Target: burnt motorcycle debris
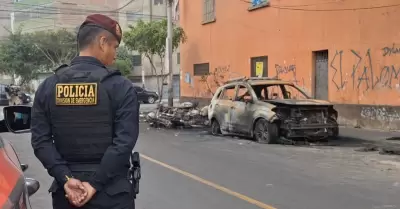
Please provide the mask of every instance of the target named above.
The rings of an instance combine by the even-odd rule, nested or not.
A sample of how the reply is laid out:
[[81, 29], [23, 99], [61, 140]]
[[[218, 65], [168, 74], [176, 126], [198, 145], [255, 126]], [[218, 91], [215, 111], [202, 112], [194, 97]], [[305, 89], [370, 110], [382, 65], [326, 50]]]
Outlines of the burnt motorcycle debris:
[[151, 112], [146, 115], [146, 120], [150, 125], [152, 127], [161, 127], [170, 128], [181, 127], [188, 128], [209, 126], [208, 115], [208, 110], [207, 106], [200, 109], [197, 102], [191, 103], [193, 102], [185, 102], [178, 105], [179, 106], [169, 107], [163, 104], [162, 103], [158, 105], [156, 110]]

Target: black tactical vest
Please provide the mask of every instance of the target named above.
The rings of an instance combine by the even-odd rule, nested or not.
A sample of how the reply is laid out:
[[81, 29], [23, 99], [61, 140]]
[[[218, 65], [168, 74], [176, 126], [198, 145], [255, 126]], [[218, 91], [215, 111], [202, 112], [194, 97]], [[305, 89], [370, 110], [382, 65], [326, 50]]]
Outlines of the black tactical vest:
[[[52, 91], [52, 96], [50, 104], [50, 116], [54, 143], [58, 151], [67, 162], [72, 163], [100, 163], [101, 160], [107, 148], [112, 144], [113, 132], [113, 111], [110, 95], [101, 83], [112, 74], [113, 76], [113, 72], [103, 68], [87, 71], [70, 67], [66, 67], [55, 72], [58, 80]], [[84, 101], [83, 97], [94, 93], [89, 91], [88, 83], [97, 83], [97, 104], [87, 105], [78, 105], [77, 103]], [[58, 100], [60, 96], [64, 96], [62, 103], [69, 98], [73, 99], [73, 103], [60, 105]], [[61, 94], [56, 88], [61, 88], [67, 94]], [[65, 87], [69, 84], [69, 88]]]

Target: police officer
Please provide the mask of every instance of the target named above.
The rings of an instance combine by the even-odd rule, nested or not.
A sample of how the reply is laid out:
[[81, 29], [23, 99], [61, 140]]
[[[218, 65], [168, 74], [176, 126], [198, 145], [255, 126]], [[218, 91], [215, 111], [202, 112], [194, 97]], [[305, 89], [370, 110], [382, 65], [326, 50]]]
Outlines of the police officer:
[[121, 209], [134, 209], [134, 195], [127, 174], [130, 166], [129, 159], [138, 137], [139, 120], [138, 116], [139, 106], [136, 93], [131, 82], [122, 76], [120, 72], [106, 68], [116, 60], [116, 52], [122, 37], [121, 28], [115, 20], [100, 14], [94, 14], [87, 17], [79, 29], [77, 37], [78, 41], [79, 55], [72, 60], [70, 65], [62, 65], [48, 78], [40, 85], [36, 93], [32, 110], [32, 123], [31, 127], [32, 137], [31, 142], [36, 156], [55, 180], [48, 191], [52, 193], [53, 203], [53, 209], [65, 209], [79, 207], [90, 209], [94, 208]]

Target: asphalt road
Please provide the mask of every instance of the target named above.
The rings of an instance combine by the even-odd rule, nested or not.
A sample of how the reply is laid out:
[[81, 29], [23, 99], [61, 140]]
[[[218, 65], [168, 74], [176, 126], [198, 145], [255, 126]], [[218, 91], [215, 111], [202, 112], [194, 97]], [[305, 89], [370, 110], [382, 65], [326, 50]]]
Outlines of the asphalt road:
[[[136, 150], [145, 155], [142, 161], [142, 172], [141, 191], [137, 200], [137, 209], [250, 209], [254, 208], [303, 209], [363, 209], [400, 208], [400, 170], [391, 165], [381, 163], [397, 159], [397, 157], [379, 155], [375, 153], [356, 152], [353, 147], [299, 147], [276, 145], [261, 145], [245, 140], [229, 137], [217, 137], [209, 136], [206, 132], [193, 130], [165, 130], [148, 128], [146, 124], [141, 124], [141, 131]], [[51, 209], [51, 198], [47, 191], [51, 180], [42, 166], [34, 157], [30, 143], [30, 134], [19, 135], [1, 134], [13, 143], [23, 163], [27, 163], [30, 167], [26, 172], [26, 176], [35, 178], [41, 182], [41, 190], [31, 198], [32, 208]]]

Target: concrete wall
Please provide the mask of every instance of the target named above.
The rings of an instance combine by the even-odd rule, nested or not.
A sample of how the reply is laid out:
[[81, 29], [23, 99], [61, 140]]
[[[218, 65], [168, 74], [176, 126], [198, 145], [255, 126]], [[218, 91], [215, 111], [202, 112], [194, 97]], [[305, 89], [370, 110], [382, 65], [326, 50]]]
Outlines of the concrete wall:
[[[191, 84], [181, 80], [181, 96], [188, 98], [196, 97], [210, 98], [210, 94], [206, 92], [205, 84], [200, 82], [198, 76], [193, 76], [193, 65], [200, 63], [210, 63], [210, 71], [221, 69], [226, 77], [250, 76], [250, 57], [268, 56], [267, 72], [268, 76], [278, 76], [286, 80], [291, 80], [308, 91], [312, 96], [315, 92], [315, 58], [312, 51], [328, 50], [328, 76], [324, 82], [328, 84], [328, 100], [337, 104], [341, 117], [340, 121], [345, 124], [382, 129], [400, 129], [400, 34], [398, 30], [400, 15], [400, 7], [371, 8], [376, 7], [397, 4], [397, 0], [376, 1], [372, 0], [353, 0], [328, 2], [321, 0], [270, 0], [270, 6], [248, 11], [250, 4], [244, 1], [220, 0], [215, 1], [216, 7], [216, 21], [208, 24], [202, 24], [203, 0], [180, 1], [180, 23], [188, 35], [188, 42], [180, 47], [185, 52], [181, 57], [181, 61], [183, 77], [187, 74], [191, 77]], [[370, 8], [372, 9], [348, 9], [350, 8]]]
[[13, 9], [13, 7], [12, 0], [0, 0], [0, 5], [2, 5], [2, 7], [1, 7], [3, 11], [0, 11], [0, 34], [0, 40], [3, 39], [9, 35], [9, 31], [11, 30], [11, 23], [10, 14]]

